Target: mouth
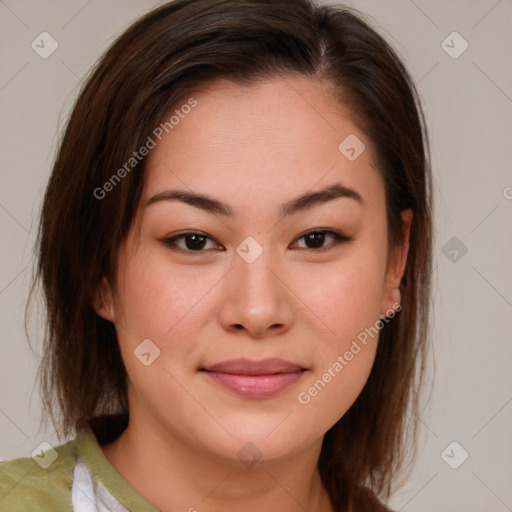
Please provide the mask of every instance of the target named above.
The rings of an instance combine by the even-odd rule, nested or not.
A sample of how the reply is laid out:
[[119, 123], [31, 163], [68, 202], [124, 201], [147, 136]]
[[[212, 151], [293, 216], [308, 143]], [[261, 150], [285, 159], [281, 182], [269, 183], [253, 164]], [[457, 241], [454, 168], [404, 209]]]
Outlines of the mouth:
[[292, 362], [274, 358], [257, 361], [246, 359], [239, 359], [226, 361], [209, 366], [200, 369], [206, 376], [229, 391], [246, 398], [269, 398], [278, 394], [293, 385], [302, 376], [306, 369]]

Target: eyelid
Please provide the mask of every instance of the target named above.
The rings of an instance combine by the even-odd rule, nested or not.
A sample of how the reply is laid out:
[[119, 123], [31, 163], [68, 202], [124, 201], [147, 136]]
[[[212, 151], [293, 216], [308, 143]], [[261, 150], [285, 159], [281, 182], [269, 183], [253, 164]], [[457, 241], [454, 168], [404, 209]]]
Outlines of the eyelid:
[[[347, 236], [340, 232], [329, 228], [313, 228], [298, 235], [290, 245], [292, 245], [298, 241], [309, 235], [318, 233], [322, 234], [331, 235], [335, 240], [334, 242], [320, 248], [299, 248], [300, 250], [312, 253], [320, 253], [330, 249], [342, 243], [352, 242], [355, 238]], [[198, 255], [209, 252], [205, 250], [195, 251], [178, 247], [175, 243], [176, 240], [183, 239], [189, 236], [198, 235], [219, 245], [222, 245], [209, 235], [206, 233], [199, 231], [185, 231], [176, 234], [170, 237], [166, 237], [160, 241], [173, 250], [189, 254]]]
[[183, 249], [175, 244], [175, 240], [183, 239], [189, 236], [198, 235], [205, 238], [210, 241], [211, 241], [220, 246], [221, 244], [209, 235], [206, 233], [199, 231], [184, 231], [168, 237], [163, 238], [161, 241], [163, 243], [171, 249], [180, 252], [193, 255], [198, 255], [203, 254], [209, 252], [204, 250], [194, 251], [186, 249]]
[[310, 253], [320, 253], [324, 251], [328, 250], [342, 243], [352, 242], [354, 238], [345, 235], [339, 231], [327, 228], [314, 228], [309, 230], [308, 230], [297, 236], [293, 243], [302, 239], [308, 235], [317, 233], [331, 235], [335, 240], [334, 242], [327, 245], [323, 247], [317, 249], [313, 248], [300, 248], [300, 250], [309, 252]]

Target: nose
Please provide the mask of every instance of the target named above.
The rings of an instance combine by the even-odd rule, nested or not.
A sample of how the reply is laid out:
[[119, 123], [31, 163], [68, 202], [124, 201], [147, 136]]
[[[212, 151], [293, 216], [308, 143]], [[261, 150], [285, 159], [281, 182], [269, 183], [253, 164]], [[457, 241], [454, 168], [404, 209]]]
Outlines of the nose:
[[226, 281], [223, 288], [219, 313], [219, 320], [224, 329], [233, 332], [245, 331], [252, 338], [259, 339], [277, 335], [289, 329], [293, 322], [294, 314], [292, 303], [294, 296], [286, 282], [286, 278], [276, 259], [271, 257], [270, 251], [264, 250], [256, 260], [249, 263], [237, 254], [234, 257], [233, 267], [226, 277]]

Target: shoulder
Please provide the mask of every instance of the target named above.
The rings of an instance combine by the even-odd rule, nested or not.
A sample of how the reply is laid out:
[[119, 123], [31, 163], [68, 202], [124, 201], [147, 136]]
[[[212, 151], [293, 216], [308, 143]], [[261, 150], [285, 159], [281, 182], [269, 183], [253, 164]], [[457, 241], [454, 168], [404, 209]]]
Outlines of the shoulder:
[[71, 491], [76, 450], [76, 439], [53, 448], [49, 447], [33, 457], [23, 457], [0, 462], [0, 511], [13, 512], [21, 511], [26, 512], [36, 511], [41, 512], [57, 512], [72, 511]]

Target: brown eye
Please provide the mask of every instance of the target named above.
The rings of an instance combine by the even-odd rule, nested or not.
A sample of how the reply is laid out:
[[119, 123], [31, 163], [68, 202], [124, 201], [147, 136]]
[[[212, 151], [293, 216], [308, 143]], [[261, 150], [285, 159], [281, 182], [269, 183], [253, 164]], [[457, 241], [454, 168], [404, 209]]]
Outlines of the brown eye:
[[[162, 240], [166, 245], [171, 246], [171, 248], [187, 252], [206, 252], [202, 249], [204, 249], [207, 244], [207, 241], [212, 241], [212, 239], [206, 235], [202, 233], [196, 232], [189, 232], [180, 234], [173, 237]], [[178, 244], [177, 241], [184, 242], [184, 244]]]
[[[307, 247], [300, 247], [308, 250], [312, 250], [318, 252], [328, 248], [332, 246], [338, 245], [339, 243], [352, 241], [353, 239], [331, 230], [315, 230], [317, 231], [312, 231], [301, 236], [296, 240], [304, 240]], [[335, 241], [325, 246], [325, 242], [329, 237]]]
[[[174, 250], [191, 253], [201, 253], [206, 252], [207, 248], [208, 242], [213, 242], [212, 238], [201, 232], [190, 232], [179, 234], [175, 236], [161, 240], [164, 244]], [[300, 236], [297, 240], [304, 240], [306, 246], [298, 248], [315, 252], [320, 252], [343, 242], [349, 242], [354, 239], [331, 230], [315, 230]], [[213, 244], [209, 249], [222, 247], [222, 246]], [[334, 241], [325, 246], [325, 243], [330, 239]]]

